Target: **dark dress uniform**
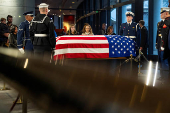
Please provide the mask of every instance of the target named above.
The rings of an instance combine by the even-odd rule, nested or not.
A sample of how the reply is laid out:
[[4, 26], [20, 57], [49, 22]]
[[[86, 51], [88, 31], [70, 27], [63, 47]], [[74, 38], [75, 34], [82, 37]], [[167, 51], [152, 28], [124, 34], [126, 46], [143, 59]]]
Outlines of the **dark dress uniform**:
[[121, 24], [119, 33], [120, 35], [125, 36], [129, 38], [131, 38], [136, 41], [136, 42], [139, 47], [140, 43], [140, 32], [139, 25], [137, 23], [133, 22], [131, 23], [123, 23]]
[[163, 46], [162, 46], [164, 49], [163, 58], [165, 62], [166, 60], [166, 67], [169, 67], [169, 72], [168, 76], [169, 74], [168, 78], [170, 79], [170, 50], [169, 46], [170, 44], [169, 40], [170, 36], [170, 17], [167, 17], [165, 20], [165, 22], [162, 29], [162, 38]]
[[25, 42], [25, 43], [24, 47], [26, 51], [33, 51], [33, 45], [32, 45], [29, 33], [29, 27], [30, 23], [26, 20], [20, 24], [19, 29], [17, 35], [17, 47], [19, 48], [23, 48], [24, 40]]
[[31, 40], [33, 44], [34, 52], [34, 56], [39, 58], [40, 59], [48, 62], [50, 61], [52, 49], [54, 49], [55, 48], [56, 40], [54, 32], [54, 25], [52, 21], [51, 21], [49, 17], [48, 17], [44, 14], [37, 14], [37, 16], [31, 21], [30, 30], [30, 34]]
[[165, 62], [167, 61], [164, 61], [163, 57], [164, 53], [165, 52], [161, 50], [161, 47], [163, 47], [163, 43], [162, 34], [164, 34], [163, 31], [164, 33], [163, 28], [163, 26], [165, 23], [163, 20], [159, 22], [158, 22], [157, 26], [157, 30], [156, 43], [156, 48], [158, 51], [158, 60], [160, 68], [161, 68], [160, 73], [161, 79], [165, 78], [164, 77], [163, 75], [164, 75], [167, 73], [162, 70], [162, 69], [167, 67]]

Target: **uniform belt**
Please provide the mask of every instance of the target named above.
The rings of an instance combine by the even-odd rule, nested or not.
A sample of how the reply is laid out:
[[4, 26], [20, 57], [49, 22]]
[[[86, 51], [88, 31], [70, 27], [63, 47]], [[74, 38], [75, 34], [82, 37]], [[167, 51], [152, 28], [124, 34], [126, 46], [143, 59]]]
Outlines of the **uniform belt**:
[[131, 38], [136, 38], [136, 36], [126, 36], [124, 37]]
[[48, 34], [36, 34], [33, 36], [38, 37], [48, 37]]

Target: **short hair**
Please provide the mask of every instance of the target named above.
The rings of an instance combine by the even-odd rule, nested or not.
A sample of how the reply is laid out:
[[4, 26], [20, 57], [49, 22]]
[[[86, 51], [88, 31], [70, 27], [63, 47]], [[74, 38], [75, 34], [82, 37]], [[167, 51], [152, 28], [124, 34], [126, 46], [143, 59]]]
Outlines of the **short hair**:
[[6, 20], [5, 18], [1, 18], [1, 22], [3, 21], [7, 21]]
[[13, 18], [13, 16], [9, 15], [7, 17], [7, 21], [8, 19], [9, 18]]
[[144, 20], [140, 20], [139, 23], [143, 25], [145, 24], [145, 21]]
[[104, 25], [106, 25], [106, 23], [101, 24]]
[[43, 12], [45, 12], [45, 9], [48, 9], [45, 7], [41, 8], [38, 9], [41, 10]]

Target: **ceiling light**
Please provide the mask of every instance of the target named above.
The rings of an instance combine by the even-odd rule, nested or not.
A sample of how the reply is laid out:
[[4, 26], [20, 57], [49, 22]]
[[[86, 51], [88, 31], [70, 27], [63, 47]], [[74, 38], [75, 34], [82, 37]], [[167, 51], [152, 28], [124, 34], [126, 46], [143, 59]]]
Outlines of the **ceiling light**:
[[71, 2], [74, 3], [76, 2]]

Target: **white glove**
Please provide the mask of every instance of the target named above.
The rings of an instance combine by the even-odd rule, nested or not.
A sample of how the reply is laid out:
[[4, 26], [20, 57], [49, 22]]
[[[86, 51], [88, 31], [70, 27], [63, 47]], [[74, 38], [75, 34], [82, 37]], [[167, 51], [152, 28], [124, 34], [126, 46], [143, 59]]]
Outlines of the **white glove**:
[[164, 51], [164, 47], [161, 47], [161, 51]]
[[24, 54], [25, 53], [22, 47], [21, 49], [20, 47], [19, 52], [20, 50], [21, 54]]

